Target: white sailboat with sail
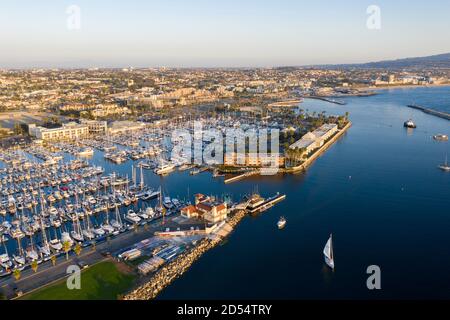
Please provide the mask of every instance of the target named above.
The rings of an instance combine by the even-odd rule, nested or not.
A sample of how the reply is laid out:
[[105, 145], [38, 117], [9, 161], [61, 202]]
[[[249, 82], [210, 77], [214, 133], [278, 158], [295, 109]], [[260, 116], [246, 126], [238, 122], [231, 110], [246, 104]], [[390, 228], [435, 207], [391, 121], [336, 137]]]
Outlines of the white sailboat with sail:
[[330, 268], [334, 270], [335, 268], [335, 264], [333, 246], [333, 237], [331, 233], [329, 240], [327, 242], [323, 252], [324, 254], [325, 262]]

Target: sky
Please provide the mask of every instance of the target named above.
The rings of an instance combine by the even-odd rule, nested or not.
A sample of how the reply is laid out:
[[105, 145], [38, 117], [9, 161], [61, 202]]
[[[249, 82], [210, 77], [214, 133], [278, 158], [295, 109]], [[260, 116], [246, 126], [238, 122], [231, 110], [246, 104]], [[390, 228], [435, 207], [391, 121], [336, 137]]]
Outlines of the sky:
[[[450, 0], [405, 1], [401, 0], [190, 0], [0, 0], [0, 68], [22, 68], [43, 67], [47, 68], [114, 67], [262, 67], [322, 64], [355, 63], [409, 57], [423, 56], [450, 52]], [[372, 17], [366, 11], [371, 4], [380, 8], [380, 29], [369, 29], [366, 22]], [[79, 16], [75, 10], [70, 11], [72, 7], [79, 8]]]

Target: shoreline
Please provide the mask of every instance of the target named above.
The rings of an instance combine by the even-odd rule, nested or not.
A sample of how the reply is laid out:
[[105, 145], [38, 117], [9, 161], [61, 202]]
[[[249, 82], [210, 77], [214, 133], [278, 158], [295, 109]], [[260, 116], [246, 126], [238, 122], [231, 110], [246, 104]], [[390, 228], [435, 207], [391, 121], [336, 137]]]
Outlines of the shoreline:
[[440, 84], [420, 85], [397, 85], [391, 86], [385, 85], [376, 87], [372, 87], [362, 88], [361, 89], [369, 91], [387, 90], [394, 89], [402, 89], [421, 88], [425, 88], [444, 87], [450, 87], [450, 83], [445, 83], [447, 84]]
[[[213, 239], [209, 238], [205, 238], [200, 241], [200, 243], [186, 253], [184, 253], [164, 267], [157, 271], [149, 281], [139, 287], [135, 288], [124, 296], [123, 300], [153, 300], [167, 287], [174, 281], [188, 271], [190, 267], [208, 251], [214, 248], [222, 242], [226, 237], [217, 236]], [[237, 226], [246, 215], [245, 210], [238, 210], [226, 223], [233, 229]]]

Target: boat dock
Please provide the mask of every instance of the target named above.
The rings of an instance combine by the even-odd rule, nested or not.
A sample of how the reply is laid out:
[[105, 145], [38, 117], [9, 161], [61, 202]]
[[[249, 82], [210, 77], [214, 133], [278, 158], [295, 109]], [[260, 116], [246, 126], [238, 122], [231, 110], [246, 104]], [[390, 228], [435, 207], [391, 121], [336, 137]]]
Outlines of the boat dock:
[[421, 106], [415, 105], [408, 105], [409, 108], [411, 108], [422, 111], [423, 112], [432, 115], [448, 120], [450, 120], [450, 114], [448, 113], [439, 111]]
[[253, 208], [248, 208], [247, 210], [250, 214], [261, 213], [271, 208], [272, 207], [276, 204], [286, 199], [286, 195], [284, 195], [278, 194], [274, 196], [265, 200], [264, 202]]
[[258, 170], [253, 170], [255, 171], [246, 172], [236, 176], [234, 176], [224, 180], [224, 183], [227, 184], [228, 184], [239, 181], [248, 177], [254, 176], [259, 174], [261, 172]]

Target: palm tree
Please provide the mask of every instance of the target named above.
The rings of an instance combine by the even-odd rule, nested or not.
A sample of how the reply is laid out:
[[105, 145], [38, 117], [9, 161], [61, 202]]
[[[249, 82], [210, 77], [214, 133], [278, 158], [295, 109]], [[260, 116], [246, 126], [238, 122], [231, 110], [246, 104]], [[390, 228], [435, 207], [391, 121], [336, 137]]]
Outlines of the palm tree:
[[74, 251], [78, 257], [81, 253], [82, 249], [82, 248], [80, 244], [78, 242], [74, 249]]
[[66, 260], [70, 259], [69, 258], [68, 254], [70, 250], [71, 246], [69, 242], [67, 241], [66, 240], [63, 244], [63, 248], [66, 254]]
[[33, 260], [31, 264], [31, 266], [32, 270], [36, 273], [38, 269], [38, 264], [36, 260]]
[[21, 271], [19, 269], [15, 269], [13, 273], [14, 277], [16, 280], [17, 282], [21, 277]]
[[57, 259], [55, 255], [52, 255], [51, 258], [52, 265], [55, 266], [57, 261]]

